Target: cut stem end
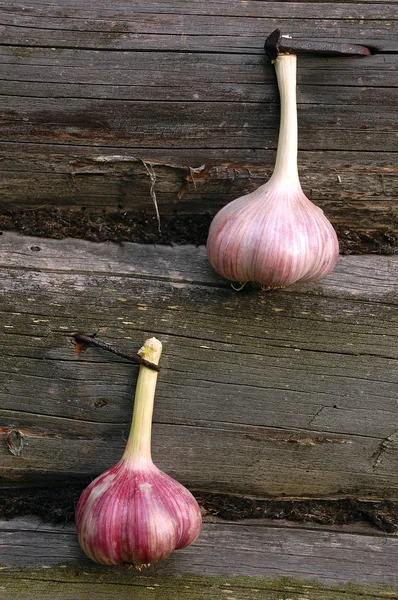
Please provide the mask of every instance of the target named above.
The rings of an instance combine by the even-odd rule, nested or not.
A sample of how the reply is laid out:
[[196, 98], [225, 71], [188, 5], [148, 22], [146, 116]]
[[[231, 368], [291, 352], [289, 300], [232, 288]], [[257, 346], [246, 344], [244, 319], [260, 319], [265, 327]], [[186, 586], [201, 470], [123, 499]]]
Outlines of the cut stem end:
[[[129, 436], [124, 454], [122, 460], [147, 462], [151, 461], [151, 442], [152, 420], [154, 402], [158, 373], [154, 370], [141, 364], [137, 382], [132, 423]], [[160, 341], [153, 337], [146, 340], [139, 352], [140, 357], [154, 365], [158, 365], [162, 351], [162, 345]]]

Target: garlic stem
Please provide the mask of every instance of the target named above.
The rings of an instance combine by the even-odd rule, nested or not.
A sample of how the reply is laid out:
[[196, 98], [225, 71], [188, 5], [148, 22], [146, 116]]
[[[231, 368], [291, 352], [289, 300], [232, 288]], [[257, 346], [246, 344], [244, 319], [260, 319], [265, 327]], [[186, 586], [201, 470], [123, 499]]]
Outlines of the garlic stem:
[[280, 113], [280, 126], [277, 153], [274, 171], [270, 181], [274, 182], [278, 179], [283, 179], [294, 186], [300, 185], [299, 181], [297, 163], [298, 135], [296, 94], [296, 69], [297, 57], [293, 54], [281, 54], [273, 61], [275, 67], [280, 95], [281, 112]]
[[[156, 386], [158, 374], [156, 371], [141, 364], [139, 372], [136, 389], [132, 423], [125, 451], [121, 460], [147, 462], [151, 461], [151, 441], [152, 419]], [[155, 338], [149, 338], [143, 345], [138, 354], [143, 358], [157, 365], [161, 356], [162, 348], [161, 342]]]

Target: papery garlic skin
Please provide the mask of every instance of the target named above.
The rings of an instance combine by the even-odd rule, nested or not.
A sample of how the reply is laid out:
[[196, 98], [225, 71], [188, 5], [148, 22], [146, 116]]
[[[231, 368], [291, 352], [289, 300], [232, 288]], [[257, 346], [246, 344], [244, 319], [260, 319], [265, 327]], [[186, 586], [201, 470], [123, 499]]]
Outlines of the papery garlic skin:
[[[76, 522], [80, 546], [90, 559], [105, 565], [113, 565], [125, 562], [134, 564], [138, 569], [166, 558], [175, 550], [184, 548], [194, 542], [200, 533], [202, 522], [200, 507], [191, 493], [179, 483], [156, 467], [151, 460], [151, 431], [154, 399], [158, 372], [141, 365], [137, 383], [132, 425], [123, 457], [117, 464], [96, 478], [82, 493], [76, 509]], [[158, 340], [151, 338], [144, 345], [139, 352], [142, 357], [157, 365], [163, 348]]]
[[260, 286], [279, 287], [289, 285], [297, 281], [319, 280], [327, 276], [334, 268], [339, 255], [339, 248], [336, 233], [320, 208], [311, 203], [300, 189], [287, 186], [283, 181], [277, 184], [269, 182], [255, 191], [232, 202], [219, 211], [211, 223], [207, 244], [208, 257], [215, 271], [227, 279], [241, 283], [250, 282]]
[[76, 511], [76, 521], [79, 537], [79, 542], [86, 555], [94, 561], [106, 565], [114, 565], [124, 562], [131, 563], [139, 567], [160, 561], [168, 556], [175, 550], [181, 549], [193, 543], [200, 533], [202, 522], [200, 509], [195, 499], [187, 489], [156, 467], [152, 462], [141, 465], [122, 459], [119, 463], [95, 479], [82, 493]]
[[207, 243], [208, 258], [215, 271], [227, 279], [243, 283], [251, 282], [261, 287], [270, 288], [286, 286], [298, 281], [317, 280], [324, 278], [334, 269], [340, 251], [336, 233], [321, 209], [313, 204], [303, 193], [299, 180], [297, 166], [296, 55], [279, 55], [275, 62], [281, 101], [281, 117], [277, 155], [274, 171], [269, 181], [253, 192], [234, 200], [219, 211], [211, 223]]

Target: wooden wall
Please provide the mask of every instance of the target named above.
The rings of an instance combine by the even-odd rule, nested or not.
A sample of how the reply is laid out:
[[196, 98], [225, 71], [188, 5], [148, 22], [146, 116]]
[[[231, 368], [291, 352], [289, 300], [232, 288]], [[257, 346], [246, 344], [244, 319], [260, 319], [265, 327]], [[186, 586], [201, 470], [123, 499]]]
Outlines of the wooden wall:
[[[165, 344], [154, 415], [153, 456], [158, 465], [194, 490], [264, 497], [398, 497], [397, 449], [398, 413], [397, 399], [398, 321], [398, 257], [342, 257], [335, 272], [321, 283], [294, 286], [267, 294], [249, 290], [238, 293], [212, 271], [206, 259], [204, 248], [100, 244], [70, 240], [58, 241], [4, 234], [0, 251], [1, 345], [3, 356], [0, 378], [1, 415], [0, 482], [3, 486], [85, 482], [120, 459], [129, 430], [137, 368], [100, 350], [90, 349], [79, 358], [75, 356], [70, 334], [78, 330], [97, 331], [103, 339], [125, 350], [137, 351], [148, 335], [155, 335]], [[23, 435], [23, 447], [20, 452], [12, 452], [5, 442], [12, 429]]]
[[[137, 367], [95, 348], [76, 357], [70, 335], [78, 330], [97, 332], [103, 340], [135, 353], [148, 335], [156, 335], [164, 345], [154, 413], [153, 456], [157, 465], [204, 498], [208, 491], [238, 508], [241, 495], [258, 507], [288, 498], [311, 525], [265, 520], [229, 522], [207, 515], [199, 541], [144, 573], [93, 566], [80, 552], [73, 524], [47, 525], [29, 517], [0, 522], [0, 600], [111, 598], [215, 600], [278, 600], [284, 598], [345, 600], [398, 598], [397, 585], [397, 537], [361, 525], [338, 527], [332, 519], [317, 527], [311, 510], [315, 503], [368, 506], [373, 522], [393, 533], [398, 528], [398, 256], [341, 256], [335, 272], [323, 281], [265, 293], [250, 289], [237, 293], [210, 269], [204, 247], [132, 244], [135, 224], [140, 223], [143, 241], [172, 241], [166, 226], [162, 238], [157, 233], [153, 199], [156, 194], [162, 225], [187, 218], [184, 241], [204, 242], [210, 217], [224, 204], [262, 184], [272, 173], [278, 132], [279, 103], [273, 67], [263, 54], [264, 39], [276, 28], [295, 37], [366, 44], [374, 50], [369, 58], [299, 58], [298, 69], [299, 168], [304, 191], [321, 206], [338, 229], [344, 251], [398, 252], [397, 145], [398, 31], [396, 1], [270, 2], [263, 0], [92, 0], [16, 0], [0, 6], [0, 242], [0, 486], [17, 515], [23, 493], [33, 507], [61, 484], [75, 490], [120, 459], [129, 429]], [[108, 220], [126, 217], [123, 238], [117, 237]], [[128, 243], [93, 243], [73, 236]], [[84, 214], [85, 229], [75, 225]]]
[[396, 64], [398, 46], [396, 3], [348, 2], [279, 2], [224, 0], [186, 2], [171, 0], [151, 2], [116, 0], [110, 4], [101, 0], [86, 6], [79, 0], [58, 0], [50, 4], [37, 0], [28, 4], [18, 0], [1, 9], [0, 45], [1, 83], [0, 208], [3, 212], [39, 207], [84, 209], [92, 213], [146, 210], [149, 215], [154, 214], [149, 169], [141, 162], [155, 163], [156, 194], [162, 216], [214, 214], [227, 201], [258, 186], [270, 176], [274, 160], [278, 128], [279, 108], [274, 69], [262, 51], [265, 37], [277, 27], [292, 36], [366, 44], [377, 52], [366, 58], [301, 57], [298, 65], [299, 165], [304, 192], [324, 209], [335, 225], [361, 231], [398, 231], [396, 113], [398, 77]]
[[[93, 351], [77, 361], [69, 340], [73, 330], [99, 331], [108, 341], [137, 349], [147, 335], [156, 334], [166, 343], [155, 418], [155, 458], [193, 489], [263, 496], [347, 496], [397, 497], [396, 451], [397, 263], [394, 257], [341, 259], [335, 274], [320, 284], [266, 294], [235, 294], [207, 265], [204, 249], [95, 244], [22, 238], [11, 233], [1, 236], [2, 381], [1, 385], [2, 437], [1, 485], [31, 485], [39, 482], [87, 480], [117, 460], [127, 435], [136, 370]], [[62, 223], [64, 210], [84, 211], [93, 218], [104, 213], [146, 210], [154, 215], [152, 192], [156, 194], [162, 220], [175, 213], [192, 217], [213, 213], [228, 200], [261, 184], [272, 172], [278, 130], [279, 108], [274, 71], [262, 50], [265, 37], [277, 27], [294, 36], [364, 43], [376, 52], [367, 58], [300, 57], [298, 79], [300, 135], [299, 167], [305, 190], [336, 223], [350, 229], [393, 230], [397, 223], [396, 158], [397, 23], [394, 3], [218, 1], [99, 2], [85, 6], [78, 0], [17, 2], [2, 8], [1, 45], [1, 210], [60, 210], [52, 217]], [[11, 429], [23, 434], [24, 449], [17, 457], [5, 443]]]

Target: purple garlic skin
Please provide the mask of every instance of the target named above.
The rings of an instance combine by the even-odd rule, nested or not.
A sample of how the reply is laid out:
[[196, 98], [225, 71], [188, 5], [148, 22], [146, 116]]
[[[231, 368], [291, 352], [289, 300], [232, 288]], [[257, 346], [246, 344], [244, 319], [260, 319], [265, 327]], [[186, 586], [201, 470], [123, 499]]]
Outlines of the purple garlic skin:
[[281, 111], [278, 145], [274, 171], [269, 181], [252, 193], [234, 200], [219, 211], [211, 223], [207, 244], [208, 257], [215, 271], [227, 279], [244, 284], [250, 282], [264, 289], [287, 286], [297, 281], [319, 280], [327, 276], [333, 269], [338, 259], [339, 249], [336, 233], [320, 208], [316, 207], [304, 194], [300, 185], [297, 162], [298, 135], [296, 93], [296, 56], [292, 54], [279, 54], [274, 63], [280, 93]]
[[234, 200], [219, 211], [211, 223], [207, 243], [208, 258], [214, 270], [226, 279], [242, 283], [251, 282], [261, 287], [283, 287], [298, 281], [315, 281], [326, 277], [335, 267], [339, 254], [339, 248], [337, 236], [332, 226], [320, 208], [316, 206], [304, 195], [298, 182], [284, 181], [271, 181], [262, 186], [252, 193]]
[[132, 563], [138, 568], [160, 561], [168, 556], [175, 550], [181, 549], [193, 543], [200, 533], [202, 522], [201, 512], [197, 502], [190, 492], [178, 482], [160, 470], [150, 461], [130, 461], [123, 458], [119, 463], [96, 478], [83, 492], [79, 500], [76, 511], [76, 521], [80, 545], [87, 556], [96, 562], [105, 565], [115, 565], [123, 562]]
[[[76, 520], [79, 542], [87, 556], [100, 564], [115, 565], [124, 562], [133, 563], [138, 569], [166, 558], [175, 550], [184, 548], [194, 542], [200, 533], [202, 521], [200, 508], [192, 494], [180, 484], [155, 466], [151, 457], [151, 429], [155, 392], [158, 373], [141, 364], [137, 382], [132, 423], [125, 451], [121, 460], [114, 466], [95, 479], [82, 493], [76, 509]], [[154, 337], [146, 340], [138, 354], [143, 358], [158, 365], [162, 350], [162, 343]]]

